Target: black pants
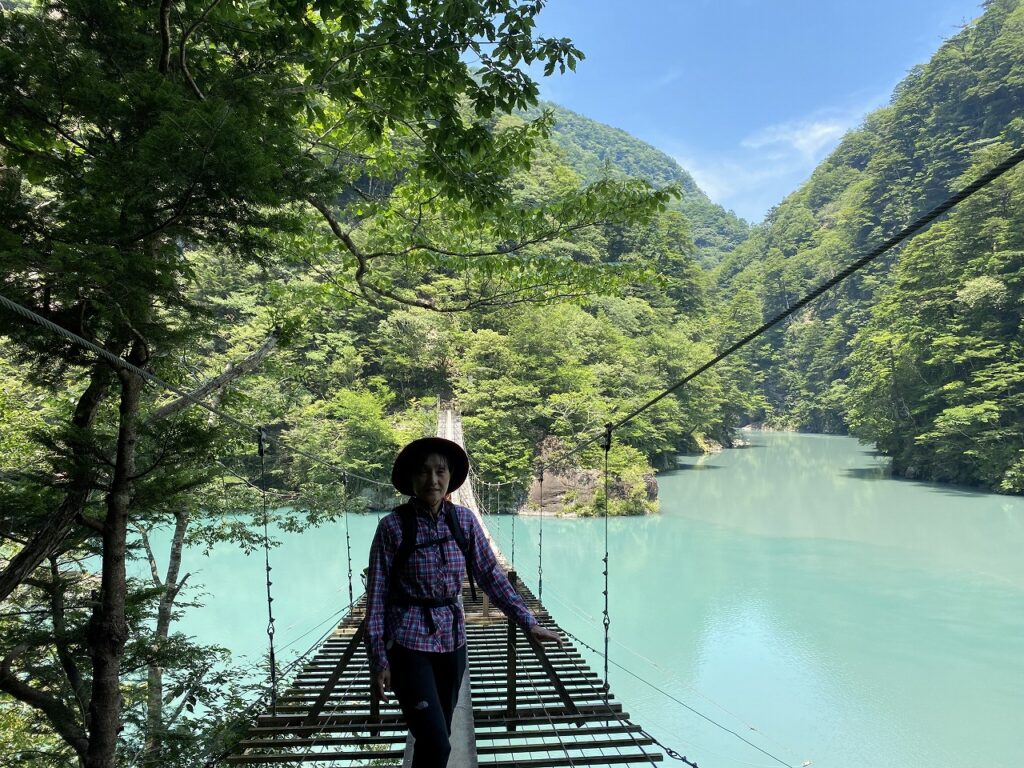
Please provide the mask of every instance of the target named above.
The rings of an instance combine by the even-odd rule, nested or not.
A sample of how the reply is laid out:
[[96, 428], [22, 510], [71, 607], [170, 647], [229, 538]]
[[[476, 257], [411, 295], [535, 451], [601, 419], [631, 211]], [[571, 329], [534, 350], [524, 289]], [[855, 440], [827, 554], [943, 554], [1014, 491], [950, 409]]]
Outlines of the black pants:
[[391, 686], [400, 705], [410, 731], [415, 738], [412, 768], [445, 768], [451, 751], [449, 738], [453, 713], [458, 699], [459, 690], [467, 662], [466, 645], [452, 652], [436, 653], [416, 651], [394, 643], [387, 651], [391, 673]]

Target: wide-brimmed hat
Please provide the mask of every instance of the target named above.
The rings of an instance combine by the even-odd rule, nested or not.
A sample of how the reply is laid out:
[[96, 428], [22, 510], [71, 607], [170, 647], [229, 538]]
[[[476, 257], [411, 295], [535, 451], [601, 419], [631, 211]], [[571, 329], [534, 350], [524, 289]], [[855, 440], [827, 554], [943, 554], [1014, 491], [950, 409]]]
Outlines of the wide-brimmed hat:
[[395, 488], [404, 495], [413, 496], [412, 478], [421, 468], [428, 455], [434, 453], [442, 455], [446, 458], [450, 475], [449, 485], [447, 491], [452, 492], [461, 486], [466, 480], [469, 470], [469, 459], [464, 449], [455, 442], [440, 437], [426, 437], [412, 441], [401, 450], [395, 460], [391, 475], [391, 481]]

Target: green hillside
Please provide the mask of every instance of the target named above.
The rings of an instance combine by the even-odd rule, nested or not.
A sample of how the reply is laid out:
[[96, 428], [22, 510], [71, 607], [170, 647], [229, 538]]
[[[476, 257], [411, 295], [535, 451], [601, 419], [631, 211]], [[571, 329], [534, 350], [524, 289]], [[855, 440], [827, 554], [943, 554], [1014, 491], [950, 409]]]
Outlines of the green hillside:
[[[1024, 491], [1024, 371], [1021, 322], [1024, 305], [1024, 174], [1018, 169], [963, 205], [871, 271], [855, 277], [773, 334], [752, 360], [765, 369], [769, 421], [813, 431], [853, 432], [894, 456], [896, 470], [908, 476], [974, 484], [1010, 492]], [[894, 92], [890, 104], [868, 116], [815, 171], [808, 181], [772, 211], [766, 220], [719, 268], [719, 285], [722, 297], [748, 290], [757, 296], [766, 319], [788, 306], [795, 299], [1024, 144], [1024, 9], [1017, 0], [988, 2], [985, 14], [943, 45], [928, 64], [915, 68]]]
[[749, 225], [733, 213], [712, 202], [698, 186], [690, 174], [668, 155], [622, 130], [605, 125], [552, 103], [544, 103], [540, 107], [551, 109], [556, 117], [552, 138], [564, 153], [566, 162], [588, 182], [596, 181], [611, 170], [628, 176], [645, 179], [657, 187], [675, 184], [682, 189], [682, 197], [670, 206], [684, 214], [688, 221], [700, 264], [713, 267], [748, 237]]

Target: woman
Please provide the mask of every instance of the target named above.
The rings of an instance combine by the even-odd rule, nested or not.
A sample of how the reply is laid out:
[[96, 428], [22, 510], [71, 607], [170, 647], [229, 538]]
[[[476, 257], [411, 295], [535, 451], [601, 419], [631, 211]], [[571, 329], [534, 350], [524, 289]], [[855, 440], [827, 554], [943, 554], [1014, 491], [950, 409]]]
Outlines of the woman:
[[539, 625], [500, 567], [473, 512], [453, 504], [445, 497], [465, 483], [470, 465], [466, 453], [458, 444], [435, 436], [413, 441], [400, 451], [392, 469], [392, 483], [399, 492], [412, 498], [380, 521], [371, 547], [367, 586], [367, 630], [372, 682], [377, 693], [387, 702], [387, 690], [393, 689], [415, 741], [413, 768], [445, 767], [451, 750], [449, 739], [452, 717], [466, 665], [465, 621], [461, 597], [463, 577], [467, 571], [509, 618], [538, 640], [560, 642], [559, 635]]

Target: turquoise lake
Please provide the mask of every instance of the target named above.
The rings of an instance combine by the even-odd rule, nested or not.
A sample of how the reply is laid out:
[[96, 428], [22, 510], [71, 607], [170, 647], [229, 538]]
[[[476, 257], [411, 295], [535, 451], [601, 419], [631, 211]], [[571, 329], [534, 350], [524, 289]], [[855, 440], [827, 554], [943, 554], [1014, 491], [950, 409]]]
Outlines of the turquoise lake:
[[[705, 457], [682, 457], [680, 470], [660, 475], [661, 514], [646, 519], [610, 519], [611, 660], [630, 671], [611, 667], [611, 689], [635, 721], [704, 768], [811, 764], [820, 768], [864, 766], [1017, 768], [1024, 745], [1024, 499], [888, 478], [885, 461], [851, 438], [783, 433], [752, 433], [750, 446]], [[558, 623], [588, 643], [601, 648], [603, 521], [504, 516], [487, 520], [507, 556], [515, 524], [517, 570], [537, 593], [537, 537], [543, 524], [543, 600]], [[278, 657], [286, 663], [330, 627], [332, 615], [348, 601], [345, 525], [341, 523], [299, 535], [284, 535], [272, 554]], [[204, 641], [224, 645], [257, 668], [267, 647], [263, 552], [250, 556], [225, 548], [207, 557], [189, 553], [183, 568], [203, 587], [205, 607], [189, 613], [178, 627]], [[366, 514], [349, 519], [356, 587], [377, 518]], [[602, 669], [601, 658], [587, 653], [593, 668]]]

